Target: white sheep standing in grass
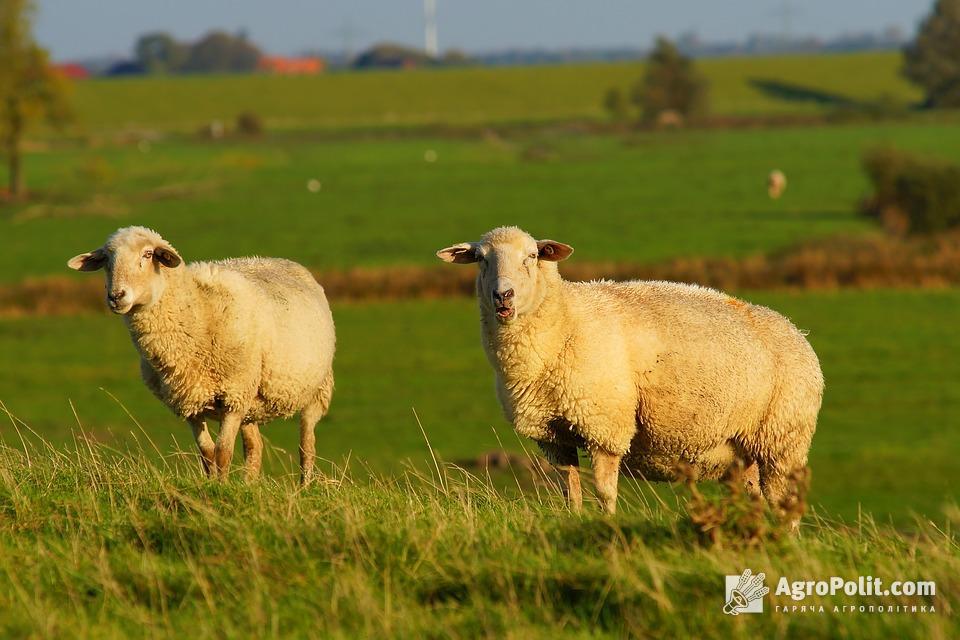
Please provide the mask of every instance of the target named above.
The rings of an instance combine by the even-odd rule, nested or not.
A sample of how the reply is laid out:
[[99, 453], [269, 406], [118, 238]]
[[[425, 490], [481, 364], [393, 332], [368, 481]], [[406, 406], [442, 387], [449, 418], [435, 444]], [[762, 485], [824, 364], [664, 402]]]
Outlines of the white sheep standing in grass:
[[676, 480], [681, 462], [691, 465], [700, 479], [720, 478], [739, 461], [746, 465], [749, 490], [762, 493], [775, 509], [791, 488], [793, 472], [804, 469], [822, 400], [823, 380], [818, 360], [807, 340], [786, 318], [770, 310], [700, 286], [666, 282], [567, 282], [560, 277], [556, 263], [572, 254], [572, 247], [552, 240], [538, 241], [517, 227], [501, 227], [488, 232], [479, 241], [454, 245], [436, 253], [442, 260], [454, 263], [480, 263], [477, 282], [483, 347], [494, 369], [498, 396], [507, 418], [519, 433], [536, 440], [550, 461], [567, 473], [565, 489], [574, 510], [581, 507], [578, 448], [585, 448], [591, 455], [598, 495], [605, 511], [615, 512], [619, 470], [639, 474], [650, 480]]
[[[288, 260], [252, 257], [185, 265], [177, 251], [156, 232], [142, 227], [118, 229], [101, 248], [74, 257], [67, 265], [79, 271], [106, 270], [107, 303], [113, 312], [122, 315], [141, 358], [141, 373], [148, 388], [176, 414], [191, 423], [203, 467], [210, 476], [226, 477], [238, 431], [242, 434], [248, 479], [258, 476], [263, 452], [259, 424], [300, 413], [301, 483], [311, 480], [315, 455], [315, 424], [328, 410], [334, 386], [332, 366], [335, 347], [334, 322], [323, 290], [306, 268]], [[207, 428], [208, 419], [222, 422], [215, 444]]]
[[772, 199], [779, 199], [783, 194], [787, 186], [787, 179], [785, 175], [781, 170], [775, 169], [768, 174], [767, 185], [768, 196]]

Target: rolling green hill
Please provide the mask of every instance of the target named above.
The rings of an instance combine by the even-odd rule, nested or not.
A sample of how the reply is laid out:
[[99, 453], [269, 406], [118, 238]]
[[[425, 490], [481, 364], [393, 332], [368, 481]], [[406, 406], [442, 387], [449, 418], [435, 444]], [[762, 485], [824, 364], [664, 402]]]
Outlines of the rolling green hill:
[[[398, 126], [444, 124], [461, 125], [603, 118], [602, 98], [610, 87], [627, 88], [642, 75], [642, 62], [629, 63], [514, 67], [336, 73], [314, 77], [236, 76], [193, 76], [99, 79], [76, 83], [75, 96], [79, 127], [94, 131], [133, 129], [192, 131], [215, 118], [230, 124], [239, 112], [250, 109], [265, 118], [270, 127], [288, 129]], [[921, 95], [899, 75], [899, 52], [705, 59], [699, 62], [711, 85], [713, 114], [747, 116], [822, 112], [833, 97], [870, 101], [885, 95], [902, 102], [916, 101]], [[783, 93], [764, 91], [754, 83], [767, 81], [813, 92], [821, 101], [802, 99], [804, 92], [784, 100]]]

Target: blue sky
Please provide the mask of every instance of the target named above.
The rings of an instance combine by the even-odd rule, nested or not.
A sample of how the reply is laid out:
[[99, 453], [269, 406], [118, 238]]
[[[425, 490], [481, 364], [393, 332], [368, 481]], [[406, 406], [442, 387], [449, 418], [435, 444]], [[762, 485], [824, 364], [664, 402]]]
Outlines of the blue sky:
[[[351, 31], [354, 48], [385, 40], [422, 45], [422, 0], [38, 0], [39, 10], [36, 26], [38, 39], [59, 59], [128, 53], [137, 35], [150, 30], [166, 30], [183, 39], [195, 38], [211, 28], [246, 29], [254, 41], [271, 53], [288, 54], [311, 48], [340, 49], [344, 42], [344, 31]], [[440, 49], [455, 47], [475, 52], [514, 47], [539, 47], [648, 45], [656, 33], [676, 34], [693, 29], [707, 40], [740, 39], [753, 32], [780, 33], [784, 0], [574, 0], [438, 0]], [[912, 34], [920, 18], [929, 11], [933, 0], [785, 0], [793, 5], [792, 33], [834, 36], [847, 32], [878, 31], [893, 24]]]

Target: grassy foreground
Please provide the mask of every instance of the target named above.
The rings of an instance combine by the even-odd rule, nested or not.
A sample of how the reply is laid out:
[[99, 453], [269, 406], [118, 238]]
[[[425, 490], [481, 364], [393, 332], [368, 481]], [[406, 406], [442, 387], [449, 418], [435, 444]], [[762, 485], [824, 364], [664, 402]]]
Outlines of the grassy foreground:
[[[336, 474], [301, 492], [289, 476], [253, 484], [204, 482], [184, 458], [168, 458], [156, 467], [138, 454], [119, 455], [81, 441], [72, 452], [34, 445], [0, 448], [0, 630], [3, 637], [478, 637], [739, 637], [955, 637], [959, 630], [954, 616], [960, 585], [960, 549], [951, 530], [959, 517], [955, 509], [945, 531], [924, 522], [907, 538], [866, 518], [849, 527], [810, 517], [800, 537], [707, 549], [700, 546], [681, 507], [623, 501], [617, 518], [601, 516], [590, 503], [582, 518], [566, 511], [556, 490], [548, 485], [508, 498], [485, 481], [448, 466], [429, 476], [409, 474], [396, 479], [359, 485]], [[825, 607], [824, 613], [776, 612], [776, 605], [798, 605], [783, 594], [766, 596], [766, 614], [723, 616], [723, 575], [765, 571], [772, 591], [782, 575], [793, 581], [869, 575], [885, 580], [936, 580], [935, 597], [810, 597], [802, 604]], [[935, 612], [833, 612], [833, 606], [934, 606]]]

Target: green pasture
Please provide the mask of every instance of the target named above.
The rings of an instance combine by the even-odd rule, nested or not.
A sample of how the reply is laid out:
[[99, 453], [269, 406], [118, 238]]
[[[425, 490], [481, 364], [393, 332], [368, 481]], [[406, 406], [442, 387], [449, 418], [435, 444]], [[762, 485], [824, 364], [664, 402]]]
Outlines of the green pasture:
[[[117, 458], [97, 445], [84, 445], [56, 456], [0, 447], [0, 633], [3, 637], [190, 638], [639, 638], [956, 638], [960, 558], [956, 537], [957, 509], [951, 511], [946, 529], [921, 520], [907, 535], [863, 516], [848, 526], [820, 518], [808, 518], [798, 536], [725, 537], [722, 546], [702, 546], [682, 506], [624, 503], [614, 518], [589, 509], [581, 517], [566, 511], [556, 488], [544, 487], [520, 497], [504, 496], [480, 477], [441, 467], [442, 477], [410, 474], [370, 483], [337, 476], [298, 492], [289, 479], [252, 484], [203, 482], [181, 464], [160, 465], [136, 455]], [[833, 576], [856, 582], [858, 576], [876, 576], [886, 589], [899, 580], [932, 582], [936, 592], [918, 596], [812, 595], [800, 603], [777, 591], [779, 581], [829, 580]], [[739, 575], [746, 567], [765, 575], [769, 592], [762, 615], [724, 615], [724, 575]], [[764, 533], [771, 530], [762, 517], [753, 521]]]
[[[950, 290], [749, 294], [747, 298], [779, 309], [807, 331], [820, 357], [826, 379], [825, 402], [811, 456], [814, 482], [811, 502], [850, 519], [862, 508], [878, 518], [906, 522], [913, 511], [939, 520], [945, 503], [956, 499], [960, 476], [955, 460], [960, 444], [956, 412], [960, 403], [960, 339], [954, 327], [960, 308], [960, 292]], [[493, 391], [492, 375], [479, 344], [477, 313], [471, 300], [333, 305], [338, 329], [338, 351], [335, 365], [337, 388], [331, 413], [318, 427], [318, 453], [341, 465], [349, 456], [356, 471], [397, 472], [407, 460], [419, 466], [431, 459], [414, 410], [436, 454], [448, 461], [469, 460], [501, 446], [517, 451], [532, 444], [520, 440], [501, 416]], [[165, 454], [193, 445], [189, 432], [140, 384], [137, 358], [120, 320], [106, 315], [65, 318], [34, 318], [0, 321], [0, 398], [9, 411], [46, 438], [63, 443], [79, 430], [114, 447], [153, 450], [146, 436]], [[296, 453], [296, 425], [276, 422], [263, 430], [273, 448], [267, 468], [276, 474]], [[7, 445], [16, 446], [20, 438], [9, 421], [0, 426], [0, 434]]]
[[[463, 299], [367, 303], [331, 301], [337, 326], [336, 387], [331, 413], [316, 428], [322, 480], [303, 492], [295, 488], [297, 426], [290, 420], [264, 426], [266, 478], [254, 484], [200, 480], [189, 429], [151, 396], [140, 380], [138, 358], [121, 320], [109, 315], [0, 318], [0, 636], [7, 637], [577, 637], [956, 637], [960, 423], [960, 289], [949, 289], [743, 293], [743, 298], [775, 308], [808, 332], [826, 375], [826, 395], [811, 453], [811, 506], [799, 537], [736, 536], [719, 549], [702, 547], [684, 510], [684, 488], [624, 480], [619, 515], [569, 514], [555, 488], [504, 472], [488, 477], [472, 463], [485, 451], [535, 451], [501, 416], [480, 341], [476, 303]], [[628, 88], [643, 72], [639, 63], [327, 74], [319, 77], [215, 76], [102, 79], [75, 83], [76, 121], [64, 139], [39, 131], [25, 159], [29, 200], [0, 203], [0, 286], [48, 276], [101, 279], [67, 271], [66, 259], [97, 246], [117, 227], [142, 223], [163, 233], [189, 261], [255, 254], [291, 258], [316, 269], [441, 265], [433, 252], [506, 223], [574, 245], [573, 261], [655, 262], [673, 258], [767, 254], [817, 237], [879, 233], [855, 211], [868, 186], [859, 163], [864, 150], [887, 144], [960, 162], [960, 129], [940, 114], [874, 124], [596, 134], [607, 88]], [[822, 116], [877, 100], [907, 106], [921, 97], [899, 74], [900, 55], [891, 53], [698, 60], [711, 85], [714, 116]], [[799, 581], [871, 575], [888, 580], [936, 580], [939, 594], [929, 599], [815, 598], [815, 605], [935, 604], [937, 613], [772, 613], [791, 599], [770, 594], [764, 616], [723, 616], [723, 576], [748, 568]], [[268, 133], [258, 138], [201, 139], [196, 129], [218, 118], [228, 125], [245, 109], [263, 117]], [[789, 184], [783, 199], [770, 201], [764, 184], [771, 169], [784, 170]]]
[[[249, 109], [264, 118], [270, 127], [286, 129], [460, 125], [581, 119], [597, 120], [606, 117], [602, 105], [604, 93], [613, 86], [628, 90], [644, 72], [642, 62], [545, 66], [333, 73], [315, 77], [235, 76], [193, 76], [100, 79], [75, 83], [77, 130], [87, 132], [180, 130], [191, 131], [215, 119], [230, 125], [238, 113]], [[901, 57], [897, 52], [830, 55], [803, 55], [708, 59], [697, 62], [711, 85], [712, 112], [719, 116], [744, 116], [824, 113], [846, 102], [863, 102], [885, 97], [906, 105], [920, 100], [920, 93], [900, 76]]]
[[[214, 143], [174, 138], [147, 146], [59, 149], [29, 155], [26, 173], [37, 197], [31, 202], [0, 207], [0, 282], [64, 273], [67, 258], [99, 245], [117, 227], [138, 223], [156, 228], [190, 260], [252, 254], [288, 257], [318, 268], [364, 265], [433, 264], [437, 248], [473, 238], [497, 225], [518, 224], [535, 234], [572, 243], [578, 260], [648, 262], [676, 256], [737, 255], [766, 252], [816, 236], [863, 232], [873, 227], [855, 214], [856, 205], [869, 189], [860, 167], [862, 150], [885, 144], [960, 159], [960, 128], [946, 124], [887, 124], [765, 130], [641, 133], [628, 136], [525, 136], [513, 138], [319, 140], [307, 136], [278, 136], [259, 141]], [[770, 201], [765, 190], [766, 176], [773, 167], [785, 171], [790, 185], [781, 201]], [[437, 154], [434, 163], [425, 160], [428, 150]]]

